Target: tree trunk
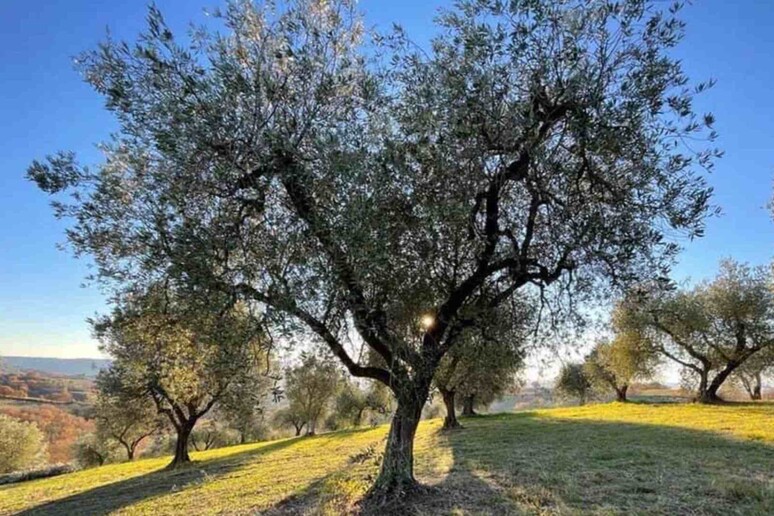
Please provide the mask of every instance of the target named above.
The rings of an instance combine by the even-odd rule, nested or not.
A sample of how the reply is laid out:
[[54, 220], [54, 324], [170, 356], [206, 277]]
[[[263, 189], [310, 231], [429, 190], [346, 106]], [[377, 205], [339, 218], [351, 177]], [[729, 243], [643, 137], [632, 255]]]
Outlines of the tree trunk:
[[127, 455], [128, 461], [133, 461], [135, 456], [135, 447], [133, 446], [128, 446], [127, 449]]
[[475, 395], [470, 395], [463, 398], [463, 402], [462, 415], [465, 416], [476, 416], [476, 413], [474, 409]]
[[379, 503], [393, 499], [398, 499], [408, 492], [414, 490], [418, 485], [413, 474], [413, 445], [416, 432], [421, 416], [421, 412], [429, 391], [429, 385], [421, 389], [414, 389], [414, 396], [399, 396], [398, 401], [398, 406], [392, 420], [380, 472], [368, 496]]
[[752, 400], [762, 400], [762, 377], [760, 373], [756, 373], [754, 376], [755, 380], [751, 396]]
[[441, 393], [446, 410], [446, 414], [442, 428], [445, 430], [449, 430], [461, 427], [456, 417], [455, 404], [455, 392], [443, 389], [439, 389]]
[[[723, 400], [718, 395], [719, 389], [728, 377], [739, 365], [737, 362], [729, 362], [724, 369], [715, 376], [703, 392], [700, 390], [699, 402], [704, 403], [715, 403]], [[707, 384], [706, 375], [702, 383]]]
[[626, 402], [628, 401], [627, 397], [628, 385], [625, 384], [624, 386], [618, 387], [615, 388], [617, 401], [620, 402]]
[[177, 432], [177, 437], [174, 457], [171, 463], [166, 467], [169, 469], [174, 469], [190, 463], [191, 461], [188, 450], [189, 446], [189, 439], [195, 423], [189, 421], [180, 425], [176, 428]]

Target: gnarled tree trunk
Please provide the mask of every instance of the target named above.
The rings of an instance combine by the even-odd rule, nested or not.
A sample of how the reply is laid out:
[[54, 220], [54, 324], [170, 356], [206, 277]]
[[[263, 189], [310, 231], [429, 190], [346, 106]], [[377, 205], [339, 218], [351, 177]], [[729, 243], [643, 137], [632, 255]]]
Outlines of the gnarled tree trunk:
[[171, 463], [167, 467], [167, 469], [175, 469], [191, 462], [188, 449], [189, 449], [189, 444], [190, 436], [195, 425], [196, 421], [190, 420], [176, 426], [177, 437], [175, 449], [175, 454]]
[[461, 427], [456, 417], [455, 404], [455, 392], [451, 390], [439, 389], [442, 396], [446, 411], [446, 415], [444, 419], [443, 428], [445, 430], [449, 430]]
[[429, 380], [426, 385], [414, 386], [411, 393], [404, 393], [398, 396], [398, 406], [391, 423], [380, 472], [374, 484], [369, 493], [369, 498], [376, 501], [396, 499], [415, 489], [418, 485], [413, 473], [413, 448], [415, 435], [421, 416], [422, 409], [429, 393]]
[[623, 385], [615, 388], [617, 402], [626, 402], [628, 401], [627, 396], [628, 386], [629, 385], [625, 384]]
[[465, 416], [475, 416], [476, 414], [474, 409], [475, 403], [475, 395], [470, 395], [463, 398], [462, 415]]

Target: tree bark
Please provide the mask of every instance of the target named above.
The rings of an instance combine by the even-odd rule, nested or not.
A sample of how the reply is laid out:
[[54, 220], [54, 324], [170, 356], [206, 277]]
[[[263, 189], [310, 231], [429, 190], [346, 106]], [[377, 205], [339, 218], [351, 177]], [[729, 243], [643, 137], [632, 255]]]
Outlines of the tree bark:
[[626, 402], [628, 401], [627, 397], [628, 385], [624, 384], [623, 386], [615, 388], [617, 401], [620, 402]]
[[374, 484], [369, 493], [368, 497], [378, 503], [392, 499], [398, 499], [408, 492], [416, 489], [418, 485], [413, 475], [413, 445], [416, 432], [421, 416], [421, 412], [429, 391], [429, 385], [421, 389], [414, 389], [414, 396], [399, 396], [398, 401], [398, 406], [392, 420], [380, 472]]
[[752, 400], [762, 400], [762, 377], [760, 373], [757, 373], [754, 375], [755, 381], [753, 388], [753, 391], [751, 396]]
[[476, 414], [474, 408], [475, 396], [470, 395], [463, 398], [463, 402], [462, 415], [465, 416], [475, 416]]
[[702, 403], [716, 403], [722, 401], [718, 394], [719, 389], [732, 372], [738, 367], [739, 363], [734, 361], [728, 363], [722, 371], [718, 372], [709, 384], [707, 379], [708, 374], [703, 375], [703, 379], [702, 384], [707, 387], [702, 391], [700, 385], [699, 399], [698, 401]]
[[455, 404], [455, 392], [443, 389], [438, 389], [441, 393], [446, 410], [446, 414], [442, 428], [445, 430], [449, 430], [461, 427], [456, 417]]
[[176, 427], [177, 435], [175, 450], [175, 454], [171, 463], [166, 467], [169, 469], [174, 469], [190, 463], [191, 461], [188, 450], [189, 446], [189, 441], [191, 433], [196, 422], [186, 421], [186, 422]]

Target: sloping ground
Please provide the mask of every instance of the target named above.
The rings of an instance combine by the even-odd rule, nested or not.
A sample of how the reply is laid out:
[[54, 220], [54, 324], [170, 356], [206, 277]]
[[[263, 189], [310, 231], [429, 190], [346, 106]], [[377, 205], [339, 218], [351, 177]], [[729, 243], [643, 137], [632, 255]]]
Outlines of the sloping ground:
[[[440, 420], [422, 423], [417, 442], [417, 476], [429, 486], [426, 492], [391, 511], [407, 514], [774, 514], [774, 405], [761, 403], [718, 406], [663, 404], [612, 404], [496, 415], [463, 420], [466, 429], [448, 434], [439, 432]], [[386, 428], [379, 428], [233, 447], [195, 454], [196, 465], [179, 472], [160, 471], [168, 459], [153, 459], [92, 469], [72, 474], [0, 488], [0, 513], [53, 514], [336, 514], [359, 511], [357, 503], [375, 474]]]

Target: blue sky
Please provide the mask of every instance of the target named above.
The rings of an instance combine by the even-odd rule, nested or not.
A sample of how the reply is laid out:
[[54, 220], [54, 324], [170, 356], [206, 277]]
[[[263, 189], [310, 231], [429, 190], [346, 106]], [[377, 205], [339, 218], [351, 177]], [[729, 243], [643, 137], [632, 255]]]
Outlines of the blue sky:
[[[109, 28], [115, 37], [131, 39], [143, 26], [147, 3], [143, 1], [65, 0], [1, 0], [0, 11], [0, 355], [99, 357], [96, 343], [91, 340], [85, 318], [106, 306], [96, 287], [80, 288], [88, 269], [85, 262], [55, 248], [63, 239], [63, 224], [53, 219], [46, 197], [23, 178], [30, 161], [60, 149], [75, 150], [86, 163], [99, 159], [93, 146], [116, 127], [109, 115], [102, 109], [101, 99], [84, 84], [72, 68], [72, 56], [94, 46]], [[710, 221], [705, 239], [688, 243], [674, 277], [700, 279], [714, 274], [719, 259], [730, 256], [758, 265], [771, 261], [774, 229], [766, 207], [772, 192], [774, 165], [774, 101], [774, 29], [774, 2], [761, 1], [700, 0], [687, 8], [688, 35], [678, 52], [693, 79], [717, 78], [717, 86], [698, 100], [698, 111], [711, 111], [716, 115], [721, 147], [727, 152], [710, 179], [716, 190], [715, 201], [722, 206], [724, 215]], [[402, 24], [419, 42], [427, 37], [436, 8], [445, 2], [424, 0], [361, 0], [361, 6], [371, 24], [387, 27], [393, 20]], [[184, 29], [189, 20], [204, 21], [203, 8], [218, 4], [193, 0], [161, 0], [157, 3], [173, 28]]]

